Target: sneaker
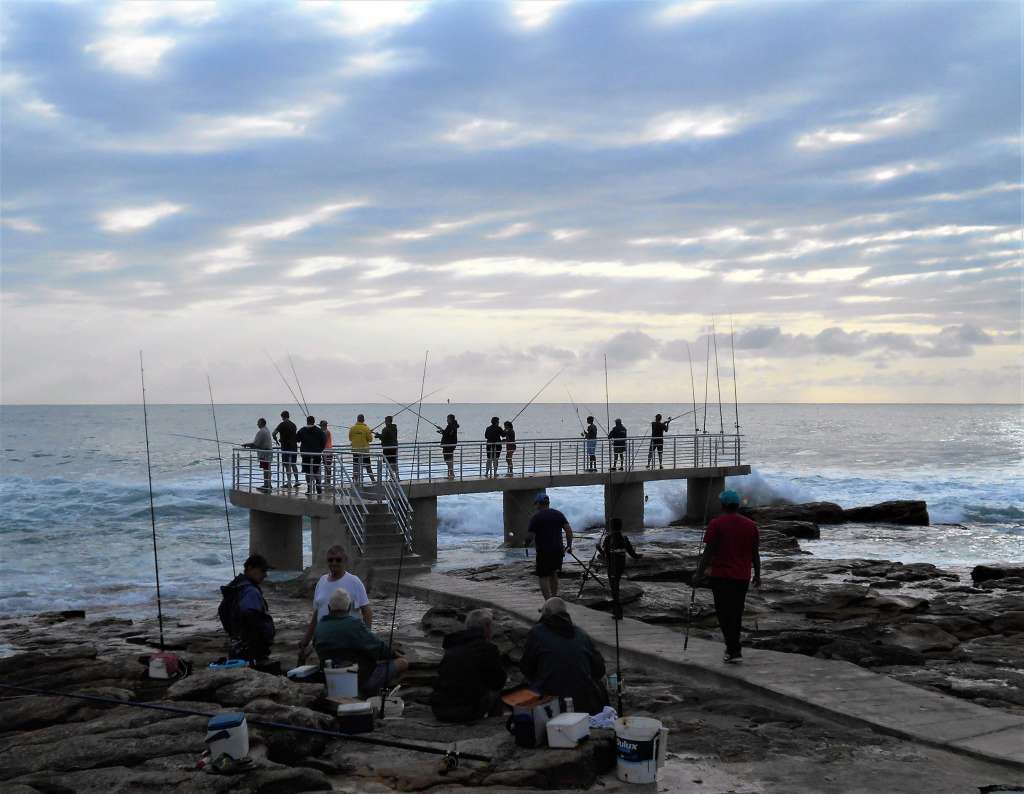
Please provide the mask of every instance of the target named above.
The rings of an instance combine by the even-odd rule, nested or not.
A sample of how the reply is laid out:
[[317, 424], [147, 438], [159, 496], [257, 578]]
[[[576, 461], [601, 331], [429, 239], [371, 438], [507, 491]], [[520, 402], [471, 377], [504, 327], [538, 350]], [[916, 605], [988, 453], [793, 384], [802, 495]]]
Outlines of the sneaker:
[[727, 652], [723, 657], [723, 662], [733, 664], [738, 663], [742, 661], [742, 657], [741, 653], [733, 654]]

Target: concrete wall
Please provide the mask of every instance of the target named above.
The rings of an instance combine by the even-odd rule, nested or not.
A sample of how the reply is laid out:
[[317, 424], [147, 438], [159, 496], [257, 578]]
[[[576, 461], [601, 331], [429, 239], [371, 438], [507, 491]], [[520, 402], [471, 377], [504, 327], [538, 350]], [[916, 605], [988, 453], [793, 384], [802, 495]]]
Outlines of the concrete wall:
[[537, 491], [532, 489], [529, 490], [511, 490], [503, 492], [503, 506], [504, 540], [506, 546], [522, 547], [526, 539], [529, 522], [536, 510], [534, 501]]
[[412, 525], [413, 543], [413, 551], [428, 560], [437, 560], [437, 496], [429, 496], [410, 500], [413, 511]]
[[629, 482], [629, 483], [605, 485], [604, 490], [605, 526], [609, 527], [613, 518], [621, 518], [623, 525], [623, 531], [643, 531], [644, 522], [644, 508], [645, 504], [644, 487], [642, 482]]
[[687, 480], [687, 503], [686, 518], [689, 523], [702, 524], [721, 513], [721, 507], [718, 497], [725, 487], [725, 477], [709, 477], [707, 478], [691, 478]]
[[250, 511], [250, 535], [249, 548], [250, 554], [258, 553], [263, 555], [271, 566], [277, 569], [292, 571], [303, 571], [302, 516], [295, 516], [272, 513], [254, 509]]

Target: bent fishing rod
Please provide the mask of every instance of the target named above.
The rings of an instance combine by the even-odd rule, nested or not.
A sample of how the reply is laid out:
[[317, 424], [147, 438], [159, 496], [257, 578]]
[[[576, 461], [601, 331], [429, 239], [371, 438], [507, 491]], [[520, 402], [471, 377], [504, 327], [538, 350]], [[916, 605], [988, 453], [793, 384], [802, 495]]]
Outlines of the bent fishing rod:
[[160, 582], [156, 527], [155, 522], [155, 505], [153, 492], [151, 459], [148, 426], [148, 412], [144, 374], [143, 357], [141, 349], [139, 353], [140, 371], [140, 377], [142, 389], [142, 401], [144, 416], [144, 426], [150, 512], [157, 602], [160, 645], [161, 652], [165, 651], [165, 646]]
[[[419, 418], [438, 429], [440, 431], [444, 429], [441, 426], [434, 422], [428, 419], [415, 409], [411, 407], [415, 402], [405, 407], [405, 410], [409, 410]], [[403, 404], [385, 394], [378, 393], [394, 404], [400, 406]], [[434, 391], [439, 391], [439, 389]]]
[[[453, 751], [436, 747], [354, 734], [348, 734], [316, 728], [255, 718], [246, 715], [246, 724], [348, 740], [356, 743], [390, 747], [437, 755], [450, 755]], [[118, 700], [114, 698], [78, 693], [71, 693], [4, 683], [0, 682], [0, 688], [23, 693], [68, 698], [116, 706], [125, 706], [158, 711], [187, 716], [197, 716], [207, 718], [216, 717], [216, 713], [130, 700]], [[479, 754], [456, 751], [460, 758], [488, 763], [493, 762], [490, 757]]]
[[225, 518], [229, 544], [229, 549], [233, 572], [233, 576], [237, 576], [236, 562], [234, 553], [229, 511], [227, 491], [224, 479], [223, 459], [220, 453], [219, 447], [221, 443], [219, 439], [219, 433], [215, 410], [215, 406], [212, 389], [212, 383], [209, 374], [207, 373], [208, 388], [210, 399], [211, 412], [217, 447], [218, 460]]
[[298, 376], [291, 354], [289, 352], [288, 356], [288, 360], [294, 377], [296, 382], [303, 405], [306, 409], [306, 414], [307, 416], [311, 414], [301, 385], [301, 382]]
[[274, 360], [266, 350], [263, 351], [285, 385], [295, 401], [297, 407], [307, 416], [309, 415], [308, 408], [301, 403], [298, 397]]
[[554, 374], [531, 398], [509, 421], [514, 422], [540, 395], [567, 367], [562, 367], [559, 371]]
[[[393, 418], [398, 416], [407, 411], [411, 411], [415, 412], [412, 407], [418, 403], [422, 404], [422, 399], [432, 396], [443, 389], [445, 387], [439, 387], [431, 392], [420, 396], [418, 399], [406, 404], [402, 404], [397, 401], [386, 398], [400, 406], [400, 410], [396, 412], [392, 415]], [[370, 429], [375, 430], [382, 426], [385, 423], [382, 421]]]
[[220, 445], [225, 445], [239, 447], [244, 446], [244, 442], [240, 442], [222, 441], [217, 438], [204, 437], [186, 434], [169, 432], [164, 434], [166, 435], [210, 442]]

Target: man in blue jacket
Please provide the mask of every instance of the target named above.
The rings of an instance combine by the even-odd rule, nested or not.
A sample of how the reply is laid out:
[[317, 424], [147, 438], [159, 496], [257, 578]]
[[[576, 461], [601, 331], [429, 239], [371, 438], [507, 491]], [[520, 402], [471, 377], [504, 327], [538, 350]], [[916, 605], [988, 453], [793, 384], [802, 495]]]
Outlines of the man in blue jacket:
[[268, 658], [275, 636], [275, 625], [260, 586], [265, 579], [269, 566], [263, 555], [253, 554], [244, 562], [243, 571], [229, 584], [220, 588], [223, 598], [218, 612], [223, 626], [229, 635], [230, 657], [244, 659], [254, 662], [263, 662]]

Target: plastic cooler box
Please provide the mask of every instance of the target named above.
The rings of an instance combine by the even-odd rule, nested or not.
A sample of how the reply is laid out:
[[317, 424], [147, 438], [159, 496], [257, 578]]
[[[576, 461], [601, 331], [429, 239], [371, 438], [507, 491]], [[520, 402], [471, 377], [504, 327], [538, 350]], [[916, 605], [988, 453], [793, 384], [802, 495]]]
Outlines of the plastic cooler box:
[[240, 712], [227, 712], [215, 716], [209, 719], [206, 740], [211, 758], [215, 758], [224, 753], [235, 759], [245, 758], [249, 752], [249, 741], [247, 723], [244, 714]]
[[548, 745], [553, 748], [575, 748], [579, 742], [588, 738], [590, 734], [590, 715], [586, 713], [568, 712], [558, 715], [548, 720], [546, 726]]

